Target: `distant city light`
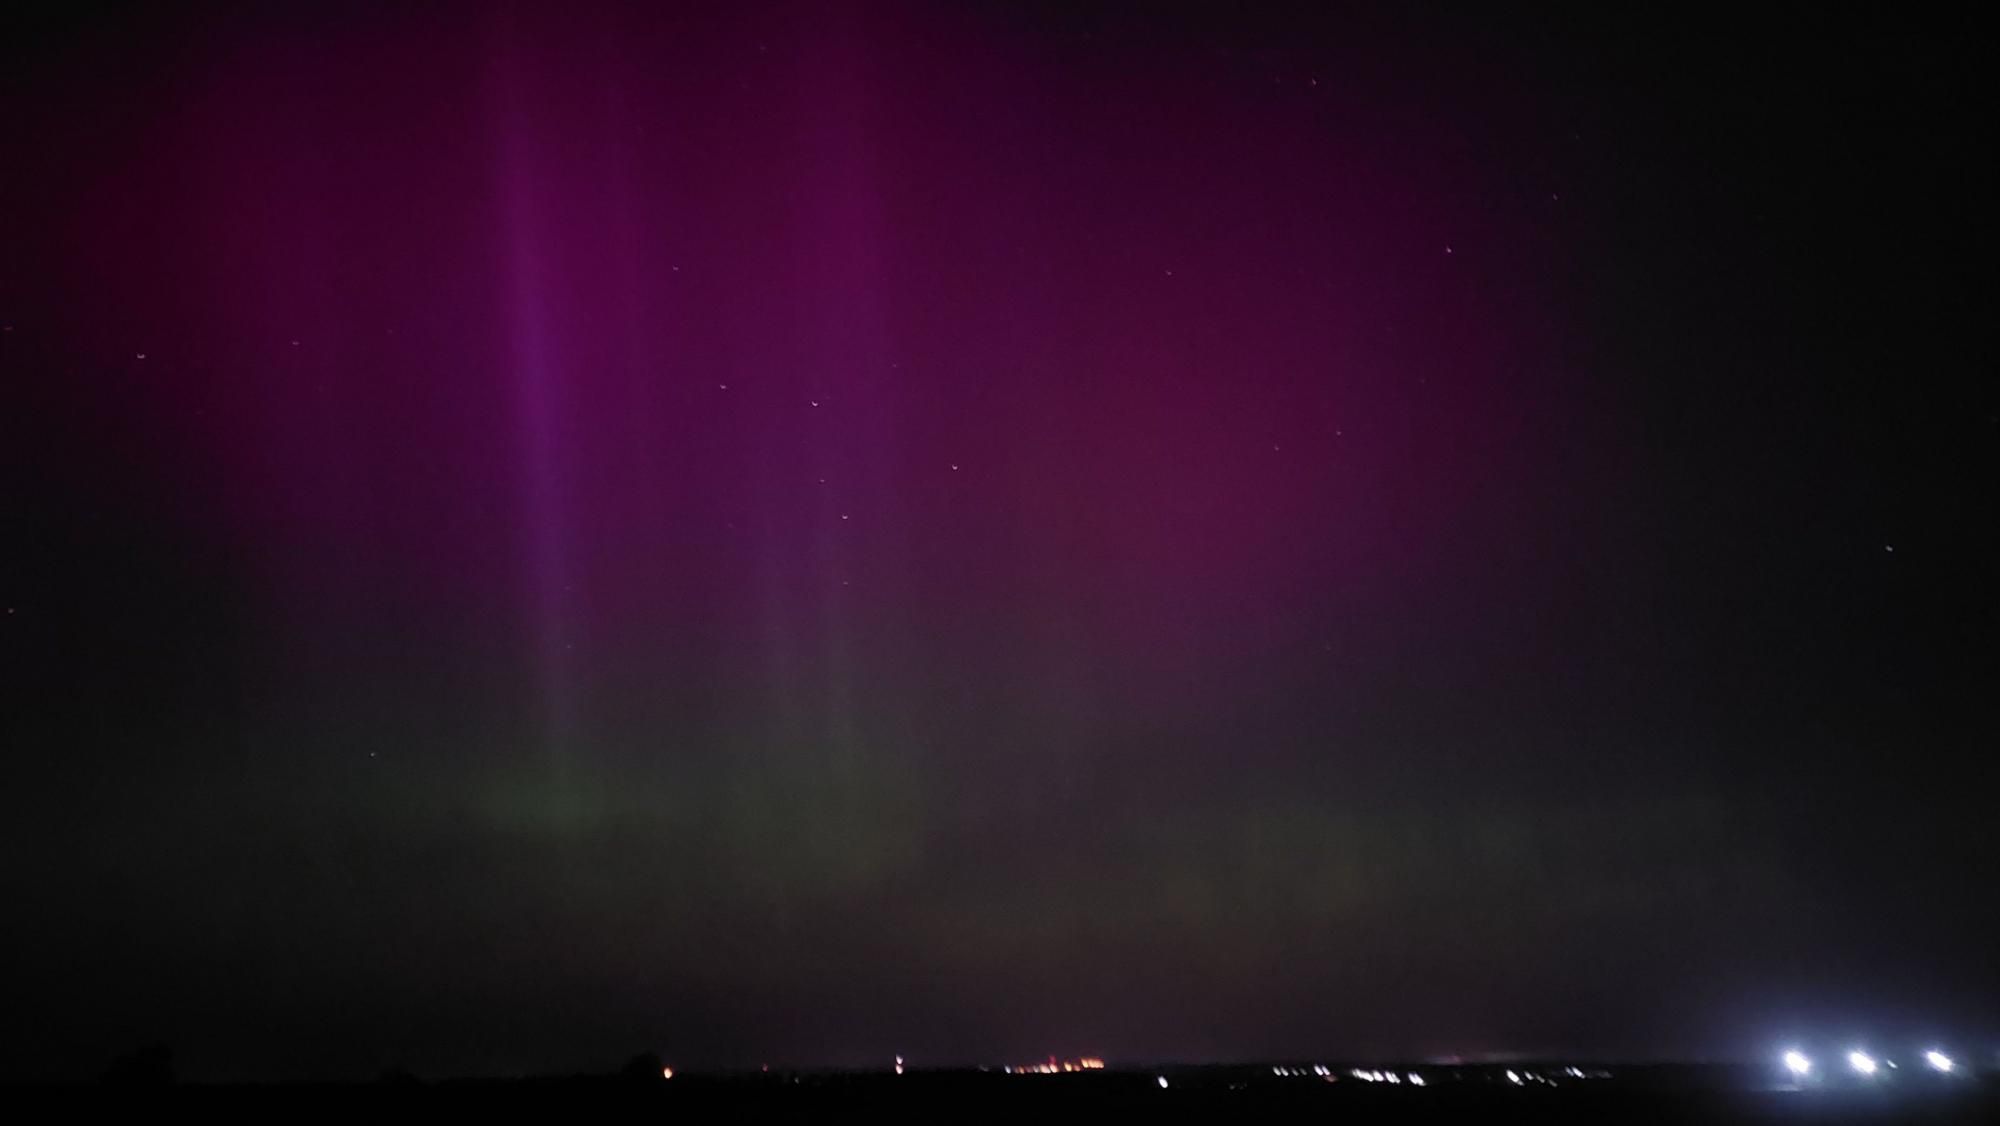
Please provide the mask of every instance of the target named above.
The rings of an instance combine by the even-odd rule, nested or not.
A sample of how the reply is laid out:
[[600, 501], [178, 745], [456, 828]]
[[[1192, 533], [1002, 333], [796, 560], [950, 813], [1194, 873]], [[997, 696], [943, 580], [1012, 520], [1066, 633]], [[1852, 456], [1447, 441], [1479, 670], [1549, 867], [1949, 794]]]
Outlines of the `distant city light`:
[[1509, 1081], [1516, 1085], [1521, 1085], [1523, 1081], [1519, 1074], [1512, 1070], [1507, 1070], [1505, 1073]]
[[1850, 1066], [1854, 1071], [1862, 1075], [1873, 1075], [1877, 1070], [1877, 1062], [1865, 1052], [1858, 1050], [1849, 1052], [1847, 1059]]
[[1783, 1061], [1786, 1068], [1795, 1075], [1802, 1076], [1808, 1074], [1813, 1066], [1811, 1060], [1800, 1051], [1795, 1049], [1786, 1051], [1783, 1055]]
[[1427, 1085], [1425, 1080], [1420, 1074], [1412, 1072], [1408, 1075], [1407, 1079], [1410, 1084], [1421, 1087]]
[[1941, 1051], [1933, 1049], [1925, 1052], [1925, 1059], [1932, 1068], [1940, 1072], [1949, 1073], [1955, 1069], [1955, 1062], [1947, 1055]]
[[1047, 1074], [1070, 1073], [1092, 1070], [1103, 1070], [1106, 1065], [1101, 1057], [1084, 1057], [1074, 1060], [1059, 1061], [1053, 1056], [1049, 1056], [1045, 1062], [1003, 1069], [1012, 1074]]
[[672, 1079], [674, 1076], [674, 1069], [669, 1066], [662, 1068], [662, 1079]]
[[1158, 1076], [1156, 1080], [1158, 1087], [1165, 1090], [1169, 1085], [1167, 1078], [1163, 1076]]

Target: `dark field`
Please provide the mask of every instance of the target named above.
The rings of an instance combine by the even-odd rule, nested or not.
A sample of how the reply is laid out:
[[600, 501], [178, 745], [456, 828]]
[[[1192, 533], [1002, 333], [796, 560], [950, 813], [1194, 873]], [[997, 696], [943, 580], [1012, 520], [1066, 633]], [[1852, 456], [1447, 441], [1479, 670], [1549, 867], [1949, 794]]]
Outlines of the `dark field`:
[[1582, 1122], [1992, 1122], [2000, 1119], [2000, 1102], [1991, 1083], [1979, 1080], [1802, 1091], [1768, 1089], [1760, 1072], [1726, 1067], [1652, 1067], [1622, 1070], [1605, 1079], [1553, 1086], [1509, 1084], [1500, 1068], [1426, 1069], [1425, 1087], [1299, 1076], [1273, 1078], [1270, 1066], [1148, 1069], [1048, 1076], [969, 1071], [887, 1074], [821, 1073], [681, 1077], [668, 1081], [587, 1077], [498, 1081], [389, 1081], [373, 1084], [288, 1084], [251, 1086], [53, 1087], [16, 1089], [20, 1099], [67, 1104], [71, 1110], [136, 1108], [203, 1115], [360, 1115], [376, 1121], [476, 1115], [479, 1121], [523, 1121], [579, 1117], [755, 1121], [824, 1119], [885, 1121], [1040, 1120], [1312, 1120], [1350, 1122], [1487, 1121]]

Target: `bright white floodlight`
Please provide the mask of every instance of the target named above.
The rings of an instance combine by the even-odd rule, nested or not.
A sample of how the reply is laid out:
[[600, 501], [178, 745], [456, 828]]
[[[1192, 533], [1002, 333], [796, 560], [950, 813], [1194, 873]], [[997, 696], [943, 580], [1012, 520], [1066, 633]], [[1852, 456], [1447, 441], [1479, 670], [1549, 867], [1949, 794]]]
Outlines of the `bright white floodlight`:
[[1925, 1059], [1932, 1068], [1940, 1072], [1948, 1073], [1954, 1070], [1955, 1062], [1947, 1055], [1941, 1051], [1933, 1049], [1925, 1053]]
[[1847, 1057], [1849, 1064], [1855, 1072], [1865, 1076], [1875, 1074], [1877, 1070], [1877, 1063], [1873, 1058], [1863, 1051], [1856, 1050], [1850, 1052]]
[[1788, 1071], [1797, 1076], [1804, 1076], [1812, 1070], [1812, 1061], [1800, 1051], [1795, 1049], [1786, 1051], [1783, 1055], [1783, 1062]]

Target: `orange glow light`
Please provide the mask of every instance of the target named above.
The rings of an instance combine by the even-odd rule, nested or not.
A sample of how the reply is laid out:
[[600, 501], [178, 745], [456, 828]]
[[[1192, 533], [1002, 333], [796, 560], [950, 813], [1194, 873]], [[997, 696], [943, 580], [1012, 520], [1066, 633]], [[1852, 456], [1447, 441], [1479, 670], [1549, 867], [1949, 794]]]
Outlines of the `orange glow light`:
[[1012, 1074], [1059, 1074], [1104, 1069], [1106, 1065], [1103, 1059], [1098, 1057], [1084, 1057], [1079, 1059], [1059, 1061], [1051, 1055], [1045, 1062], [1011, 1067], [1004, 1070]]

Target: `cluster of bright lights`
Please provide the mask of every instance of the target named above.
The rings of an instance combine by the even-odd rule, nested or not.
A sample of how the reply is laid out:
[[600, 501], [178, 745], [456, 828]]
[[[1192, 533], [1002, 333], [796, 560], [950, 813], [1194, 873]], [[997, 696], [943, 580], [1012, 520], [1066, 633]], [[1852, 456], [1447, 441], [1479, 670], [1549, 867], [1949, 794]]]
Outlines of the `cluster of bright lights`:
[[1332, 1078], [1332, 1070], [1324, 1065], [1313, 1065], [1309, 1068], [1303, 1067], [1294, 1068], [1274, 1066], [1271, 1070], [1274, 1076], [1287, 1077], [1316, 1077], [1328, 1079]]
[[1028, 1065], [1007, 1067], [1002, 1070], [1009, 1074], [1054, 1074], [1101, 1070], [1105, 1068], [1104, 1059], [1096, 1057], [1083, 1057], [1079, 1059], [1059, 1061], [1051, 1055], [1045, 1062]]
[[[1850, 1070], [1861, 1077], [1875, 1077], [1884, 1066], [1894, 1070], [1897, 1065], [1893, 1060], [1878, 1060], [1867, 1051], [1857, 1048], [1847, 1052], [1845, 1059]], [[1784, 1067], [1794, 1077], [1802, 1080], [1814, 1072], [1814, 1062], [1803, 1052], [1794, 1048], [1783, 1052], [1781, 1058]], [[1956, 1070], [1956, 1062], [1946, 1053], [1935, 1048], [1926, 1051], [1923, 1056], [1927, 1065], [1937, 1072], [1949, 1074]]]
[[[1421, 1087], [1426, 1085], [1426, 1080], [1418, 1073], [1412, 1071], [1407, 1074], [1384, 1070], [1362, 1069], [1352, 1069], [1350, 1073], [1354, 1078], [1367, 1082], [1375, 1082], [1401, 1085], [1405, 1083]], [[1333, 1078], [1329, 1069], [1319, 1073], [1327, 1078]]]

